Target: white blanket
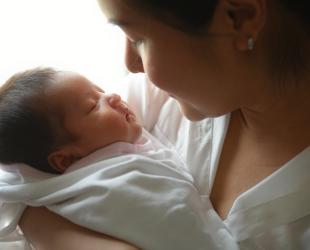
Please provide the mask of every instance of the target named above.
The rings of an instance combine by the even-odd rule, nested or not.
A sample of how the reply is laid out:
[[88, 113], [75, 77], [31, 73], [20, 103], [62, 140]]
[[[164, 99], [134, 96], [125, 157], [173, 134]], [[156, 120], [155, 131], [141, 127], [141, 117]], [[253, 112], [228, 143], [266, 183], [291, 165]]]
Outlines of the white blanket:
[[[234, 249], [235, 244], [215, 212], [209, 209], [208, 199], [202, 199], [198, 193], [191, 177], [182, 167], [182, 162], [172, 150], [163, 147], [153, 140], [140, 147], [137, 155], [137, 147], [132, 150], [125, 145], [114, 144], [107, 148], [100, 149], [72, 166], [67, 174], [56, 176], [42, 173], [25, 165], [10, 166], [10, 169], [18, 169], [18, 172], [8, 173], [0, 179], [0, 197], [6, 204], [2, 209], [8, 208], [15, 213], [15, 218], [7, 226], [2, 228], [2, 233], [8, 233], [15, 228], [19, 216], [25, 204], [32, 206], [44, 206], [77, 224], [127, 241], [143, 249], [157, 250], [174, 249], [184, 250], [195, 249]], [[115, 152], [114, 148], [124, 148], [124, 152], [118, 151], [117, 155], [113, 154], [106, 158], [109, 152]], [[8, 209], [1, 212], [1, 218], [8, 210]]]

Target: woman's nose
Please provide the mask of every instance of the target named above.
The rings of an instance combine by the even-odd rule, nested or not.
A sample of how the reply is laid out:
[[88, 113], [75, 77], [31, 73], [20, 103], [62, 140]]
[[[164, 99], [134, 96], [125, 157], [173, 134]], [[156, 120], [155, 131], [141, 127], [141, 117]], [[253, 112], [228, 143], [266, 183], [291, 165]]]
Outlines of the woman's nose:
[[126, 42], [125, 59], [125, 63], [128, 70], [133, 73], [137, 73], [141, 72], [142, 73], [144, 72], [143, 63], [141, 57], [137, 48], [135, 47], [134, 46], [131, 41], [130, 42], [128, 38], [127, 37]]
[[117, 94], [113, 93], [114, 94], [110, 94], [107, 96], [108, 100], [107, 100], [108, 102], [111, 107], [115, 108], [120, 105], [121, 101], [121, 97]]

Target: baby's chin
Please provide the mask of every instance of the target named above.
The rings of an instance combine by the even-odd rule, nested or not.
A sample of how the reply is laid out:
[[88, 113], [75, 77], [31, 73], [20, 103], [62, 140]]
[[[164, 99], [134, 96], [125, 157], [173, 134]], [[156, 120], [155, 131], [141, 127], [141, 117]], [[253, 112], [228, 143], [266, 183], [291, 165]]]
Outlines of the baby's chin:
[[137, 142], [140, 137], [141, 137], [142, 133], [142, 126], [139, 124], [137, 124], [134, 129], [134, 131], [135, 129], [133, 138], [132, 143], [133, 143]]

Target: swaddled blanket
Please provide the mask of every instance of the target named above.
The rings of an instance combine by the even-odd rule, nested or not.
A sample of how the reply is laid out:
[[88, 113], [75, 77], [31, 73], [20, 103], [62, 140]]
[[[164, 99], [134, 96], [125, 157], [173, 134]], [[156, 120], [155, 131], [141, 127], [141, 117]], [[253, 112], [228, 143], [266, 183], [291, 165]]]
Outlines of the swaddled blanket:
[[[6, 203], [3, 209], [15, 209], [16, 223], [25, 204], [32, 206], [44, 206], [77, 224], [127, 241], [143, 249], [177, 249], [181, 250], [200, 249], [232, 249], [234, 243], [220, 226], [222, 224], [215, 213], [208, 211], [209, 204], [205, 204], [199, 195], [193, 183], [192, 177], [184, 170], [182, 161], [175, 152], [161, 145], [158, 141], [144, 130], [142, 138], [137, 144], [116, 143], [95, 152], [72, 165], [65, 174], [56, 176], [40, 172], [22, 164], [6, 167], [6, 171], [13, 171], [0, 179], [0, 199]], [[8, 232], [16, 226], [13, 221], [2, 232]], [[1, 211], [1, 216], [6, 212]]]

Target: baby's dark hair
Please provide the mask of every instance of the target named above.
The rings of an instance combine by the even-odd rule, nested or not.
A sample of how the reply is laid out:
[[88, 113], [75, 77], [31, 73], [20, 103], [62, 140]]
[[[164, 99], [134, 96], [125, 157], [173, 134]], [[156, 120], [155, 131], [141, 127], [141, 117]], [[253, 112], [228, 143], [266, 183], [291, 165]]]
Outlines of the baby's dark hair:
[[62, 118], [61, 111], [53, 110], [47, 103], [45, 97], [45, 89], [54, 82], [57, 71], [51, 68], [36, 68], [13, 75], [0, 89], [0, 162], [4, 164], [20, 163], [24, 163], [42, 171], [52, 173], [60, 173], [49, 165], [48, 160], [48, 154], [61, 144], [70, 139], [66, 133], [58, 133], [62, 130], [61, 123]]

